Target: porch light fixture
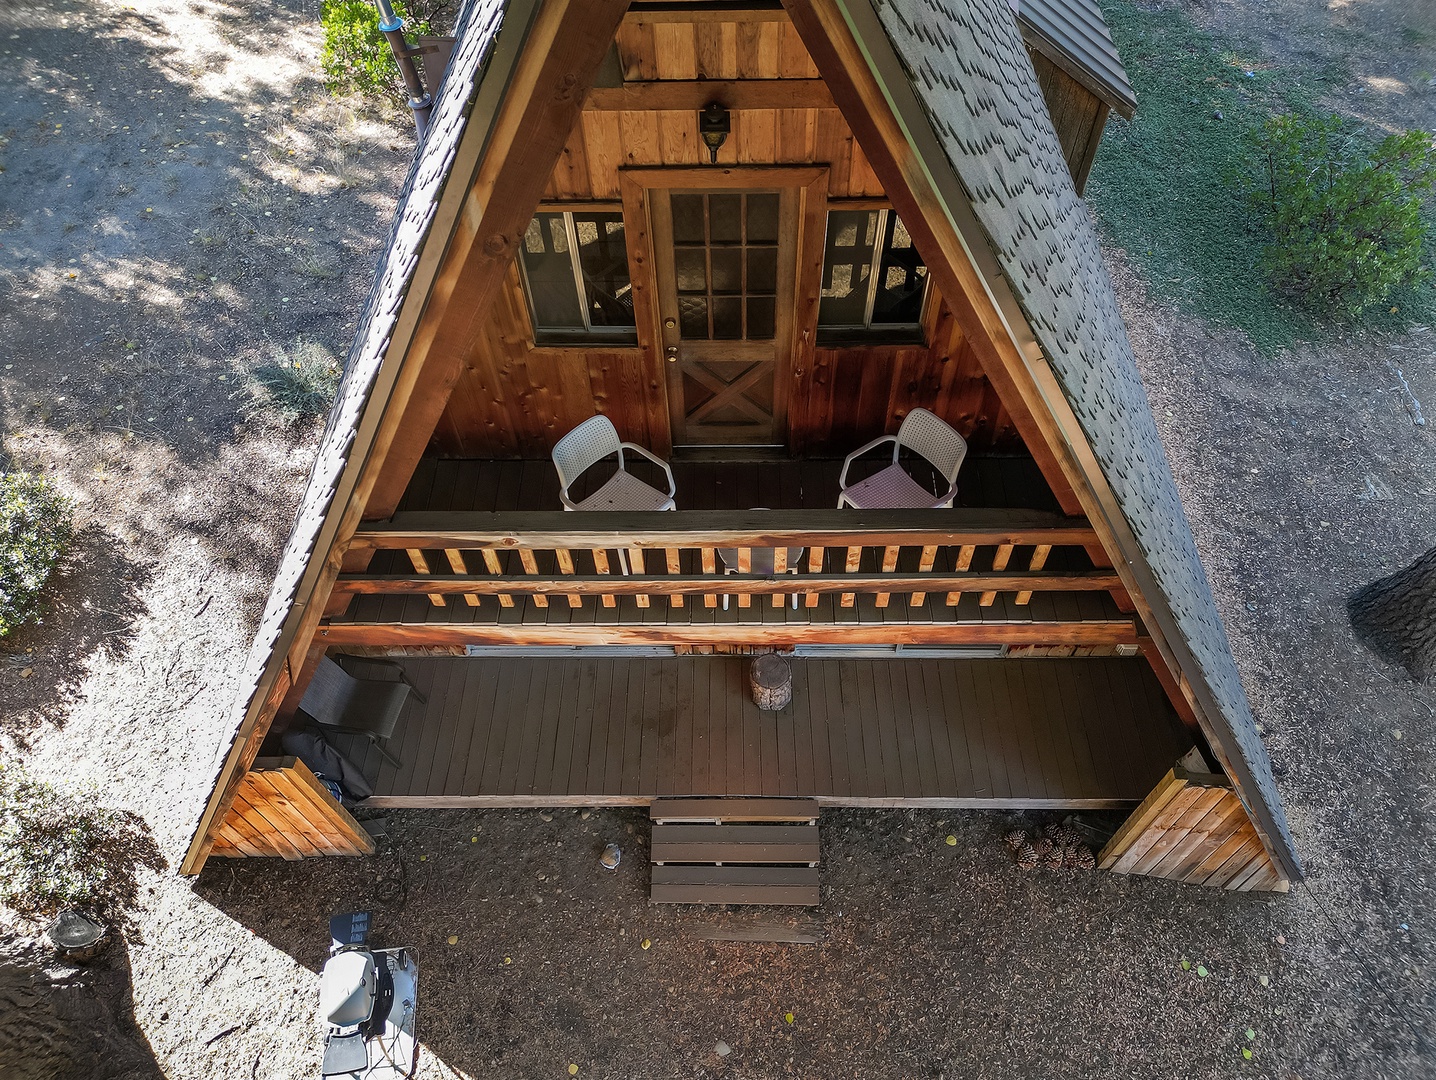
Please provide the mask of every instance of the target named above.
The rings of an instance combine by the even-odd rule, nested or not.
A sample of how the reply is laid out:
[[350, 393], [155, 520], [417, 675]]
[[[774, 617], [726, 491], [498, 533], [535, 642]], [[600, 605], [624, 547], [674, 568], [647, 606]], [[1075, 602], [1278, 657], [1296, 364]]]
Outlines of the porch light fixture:
[[731, 130], [731, 119], [729, 111], [717, 102], [709, 102], [699, 114], [699, 133], [710, 152], [710, 163], [716, 164], [718, 160], [718, 151], [725, 141]]

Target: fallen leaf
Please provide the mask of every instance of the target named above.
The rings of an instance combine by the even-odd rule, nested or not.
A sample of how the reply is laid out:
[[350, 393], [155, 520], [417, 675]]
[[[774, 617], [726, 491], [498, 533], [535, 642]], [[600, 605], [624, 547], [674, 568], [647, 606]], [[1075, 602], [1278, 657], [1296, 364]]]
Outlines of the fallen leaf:
[[1253, 1059], [1253, 1052], [1248, 1048], [1243, 1048], [1242, 1053], [1244, 1059], [1249, 1061]]
[[788, 1024], [791, 1025], [795, 1022], [795, 1016], [793, 1012], [790, 1011], [785, 1014], [785, 1019]]
[[945, 839], [945, 843], [949, 846], [956, 846], [957, 842], [955, 835], [949, 834]]
[[477, 835], [473, 837], [471, 837], [471, 843], [477, 843], [478, 839]]
[[1395, 729], [1391, 732], [1394, 739], [1400, 741], [1404, 736], [1404, 732], [1400, 729]]
[[1206, 977], [1211, 973], [1202, 965], [1198, 965], [1196, 970], [1199, 977]]
[[509, 956], [505, 956], [503, 961], [505, 965], [512, 965], [512, 958]]
[[20, 675], [21, 679], [29, 679], [33, 674], [33, 668], [28, 667], [21, 670]]
[[1277, 943], [1282, 945], [1286, 944], [1286, 938], [1282, 935], [1278, 935], [1276, 938]]
[[575, 1063], [570, 1063], [567, 1070], [569, 1075], [572, 1076], [577, 1075], [579, 1071], [579, 1066]]
[[1255, 1031], [1251, 1028], [1247, 1028], [1244, 1034], [1247, 1040], [1250, 1041], [1254, 1040], [1255, 1036]]
[[1184, 958], [1180, 960], [1180, 965], [1183, 970], [1191, 970], [1191, 963], [1188, 959]]
[[450, 935], [447, 940], [448, 944], [452, 946], [457, 945], [459, 938], [455, 935]]
[[645, 938], [641, 943], [641, 948], [645, 951], [650, 949], [652, 943], [650, 939]]
[[1263, 987], [1269, 987], [1269, 976], [1263, 975], [1258, 978], [1259, 984]]

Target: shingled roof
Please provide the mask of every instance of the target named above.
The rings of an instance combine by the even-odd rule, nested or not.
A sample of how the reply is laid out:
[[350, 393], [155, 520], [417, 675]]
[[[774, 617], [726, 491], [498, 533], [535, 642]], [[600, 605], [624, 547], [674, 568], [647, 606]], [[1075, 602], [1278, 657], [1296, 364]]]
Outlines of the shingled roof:
[[1267, 754], [1259, 736], [1153, 417], [1089, 213], [1074, 189], [1019, 32], [1004, 0], [880, 0], [875, 11], [985, 234], [1001, 271], [1092, 447], [1158, 587], [1145, 597], [1158, 619], [1175, 627], [1170, 644], [1191, 654], [1183, 669], [1216, 706], [1207, 718], [1236, 775], [1249, 813], [1276, 850], [1271, 853], [1294, 880], [1301, 870], [1280, 804]]
[[[484, 65], [494, 46], [505, 7], [503, 0], [477, 0], [467, 5], [455, 30], [458, 41], [443, 81], [436, 92], [427, 137], [420, 146], [401, 194], [392, 226], [344, 368], [344, 372], [301, 503], [242, 674], [233, 715], [233, 737], [221, 761], [219, 776], [222, 783], [253, 729], [259, 708], [280, 674], [339, 524], [335, 507], [342, 510], [363, 466], [368, 446], [356, 448], [394, 332], [412, 284], [473, 105]], [[202, 841], [214, 807], [213, 796], [189, 849], [191, 859]]]
[[1127, 119], [1133, 116], [1138, 101], [1122, 64], [1108, 26], [1096, 0], [1014, 0], [1023, 40]]

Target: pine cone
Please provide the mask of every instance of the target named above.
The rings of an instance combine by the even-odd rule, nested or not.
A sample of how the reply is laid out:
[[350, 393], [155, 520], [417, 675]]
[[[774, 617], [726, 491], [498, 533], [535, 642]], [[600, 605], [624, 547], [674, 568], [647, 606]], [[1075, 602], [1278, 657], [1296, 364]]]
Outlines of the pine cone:
[[1079, 843], [1067, 843], [1062, 850], [1064, 866], [1069, 869], [1079, 868], [1082, 853], [1086, 852], [1090, 858], [1090, 853], [1085, 846]]
[[1081, 845], [1078, 856], [1077, 868], [1083, 870], [1094, 870], [1096, 867], [1095, 857], [1091, 849], [1085, 845]]
[[1038, 865], [1039, 857], [1032, 843], [1024, 841], [1016, 853], [1016, 862], [1018, 867], [1025, 870], [1032, 870]]
[[1076, 830], [1066, 825], [1059, 826], [1058, 833], [1056, 840], [1064, 846], [1082, 843], [1082, 837]]
[[1047, 869], [1054, 870], [1059, 870], [1063, 868], [1064, 860], [1063, 849], [1054, 845], [1051, 846], [1044, 859], [1044, 865]]
[[1063, 839], [1063, 827], [1060, 823], [1050, 822], [1043, 827], [1043, 835], [1048, 839], [1056, 843], [1061, 843]]
[[1021, 830], [1013, 830], [1006, 833], [1002, 839], [1004, 844], [1014, 851], [1019, 850], [1023, 844], [1027, 843], [1027, 834]]
[[1045, 860], [1053, 849], [1053, 844], [1048, 838], [1039, 836], [1033, 839], [1032, 844], [1035, 853], [1040, 860]]

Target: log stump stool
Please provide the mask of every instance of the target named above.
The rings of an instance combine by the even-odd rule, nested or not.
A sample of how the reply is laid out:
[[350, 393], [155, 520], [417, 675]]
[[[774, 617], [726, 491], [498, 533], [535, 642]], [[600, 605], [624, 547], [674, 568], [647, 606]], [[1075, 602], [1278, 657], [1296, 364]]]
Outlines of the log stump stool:
[[792, 674], [790, 666], [782, 657], [772, 654], [764, 654], [755, 658], [750, 665], [749, 674], [750, 687], [753, 699], [760, 710], [773, 712], [780, 711], [792, 701]]

